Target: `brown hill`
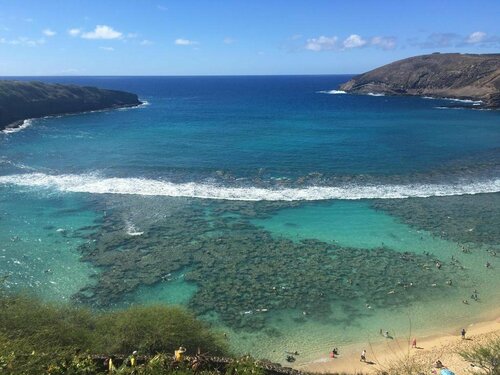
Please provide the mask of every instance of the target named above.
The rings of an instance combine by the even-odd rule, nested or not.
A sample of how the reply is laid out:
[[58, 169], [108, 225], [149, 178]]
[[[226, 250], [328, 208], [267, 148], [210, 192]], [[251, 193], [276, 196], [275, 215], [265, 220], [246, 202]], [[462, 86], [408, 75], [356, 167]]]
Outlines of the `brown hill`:
[[342, 85], [339, 89], [352, 93], [366, 94], [371, 93], [393, 95], [411, 95], [481, 100], [484, 107], [500, 108], [500, 54], [483, 54], [435, 53], [433, 54], [413, 57], [391, 63], [355, 77]]

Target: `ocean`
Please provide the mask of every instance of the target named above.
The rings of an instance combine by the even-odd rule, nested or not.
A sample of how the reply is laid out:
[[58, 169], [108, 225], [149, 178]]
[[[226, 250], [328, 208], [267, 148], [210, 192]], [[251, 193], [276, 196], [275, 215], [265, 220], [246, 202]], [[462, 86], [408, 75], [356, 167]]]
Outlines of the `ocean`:
[[[440, 333], [493, 316], [500, 303], [500, 112], [477, 109], [477, 103], [428, 98], [349, 95], [337, 90], [351, 75], [320, 76], [162, 77], [41, 77], [42, 81], [87, 85], [135, 92], [144, 103], [141, 107], [30, 120], [19, 131], [0, 132], [0, 275], [8, 276], [3, 286], [12, 290], [27, 290], [47, 300], [90, 306], [97, 309], [116, 309], [135, 304], [180, 304], [227, 334], [234, 351], [283, 362], [285, 351], [299, 351], [298, 364], [326, 357], [332, 346], [380, 340], [379, 329], [400, 335]], [[479, 300], [469, 298], [475, 289]]]

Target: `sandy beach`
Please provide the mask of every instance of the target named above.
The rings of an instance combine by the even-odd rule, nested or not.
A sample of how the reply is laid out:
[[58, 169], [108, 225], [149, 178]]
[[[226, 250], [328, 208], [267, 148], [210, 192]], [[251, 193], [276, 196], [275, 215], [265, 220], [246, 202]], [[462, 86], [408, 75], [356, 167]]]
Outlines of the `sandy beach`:
[[[500, 314], [497, 310], [496, 318], [492, 320], [471, 324], [465, 328], [467, 332], [465, 341], [461, 339], [460, 332], [461, 328], [451, 328], [444, 334], [422, 337], [417, 337], [417, 348], [411, 348], [411, 342], [414, 337], [397, 337], [385, 339], [383, 342], [358, 344], [343, 348], [339, 348], [340, 355], [335, 358], [324, 357], [310, 363], [296, 366], [299, 370], [321, 373], [340, 373], [359, 374], [374, 373], [378, 370], [387, 370], [391, 363], [407, 362], [410, 357], [412, 362], [416, 362], [426, 364], [431, 374], [433, 364], [438, 360], [457, 375], [470, 374], [474, 369], [471, 364], [463, 360], [457, 352], [463, 349], [485, 342], [494, 337], [500, 335]], [[360, 361], [360, 355], [363, 349], [367, 349], [366, 363]]]

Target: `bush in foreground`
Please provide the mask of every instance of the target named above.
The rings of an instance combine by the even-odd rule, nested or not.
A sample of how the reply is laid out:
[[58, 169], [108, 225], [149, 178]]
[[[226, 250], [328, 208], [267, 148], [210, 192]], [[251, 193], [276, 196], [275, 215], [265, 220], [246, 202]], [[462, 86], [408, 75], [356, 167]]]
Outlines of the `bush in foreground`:
[[96, 313], [88, 309], [46, 303], [29, 295], [4, 293], [0, 289], [0, 372], [8, 373], [43, 374], [51, 368], [51, 373], [57, 373], [57, 368], [66, 368], [66, 373], [82, 373], [71, 368], [76, 365], [77, 358], [82, 358], [77, 353], [108, 354], [118, 354], [129, 355], [136, 349], [143, 355], [154, 355], [158, 353], [166, 353], [170, 356], [181, 345], [188, 349], [187, 354], [194, 354], [199, 348], [202, 352], [214, 355], [226, 355], [228, 351], [227, 343], [221, 334], [213, 331], [205, 323], [200, 321], [192, 314], [181, 308], [164, 306], [134, 307], [125, 310]]
[[470, 348], [460, 351], [459, 353], [462, 357], [464, 359], [482, 370], [483, 374], [492, 375], [500, 375], [500, 336], [496, 336], [485, 343], [474, 345]]

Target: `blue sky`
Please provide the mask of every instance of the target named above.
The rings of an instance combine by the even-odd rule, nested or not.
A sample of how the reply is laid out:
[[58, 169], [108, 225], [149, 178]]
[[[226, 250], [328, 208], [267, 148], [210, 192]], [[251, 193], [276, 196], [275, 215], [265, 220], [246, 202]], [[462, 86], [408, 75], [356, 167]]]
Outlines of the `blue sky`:
[[59, 0], [0, 0], [0, 75], [198, 75], [271, 74], [328, 74], [359, 73], [401, 58], [434, 52], [489, 53], [500, 52], [500, 1], [378, 0], [367, 1], [229, 0], [225, 1], [121, 0]]

